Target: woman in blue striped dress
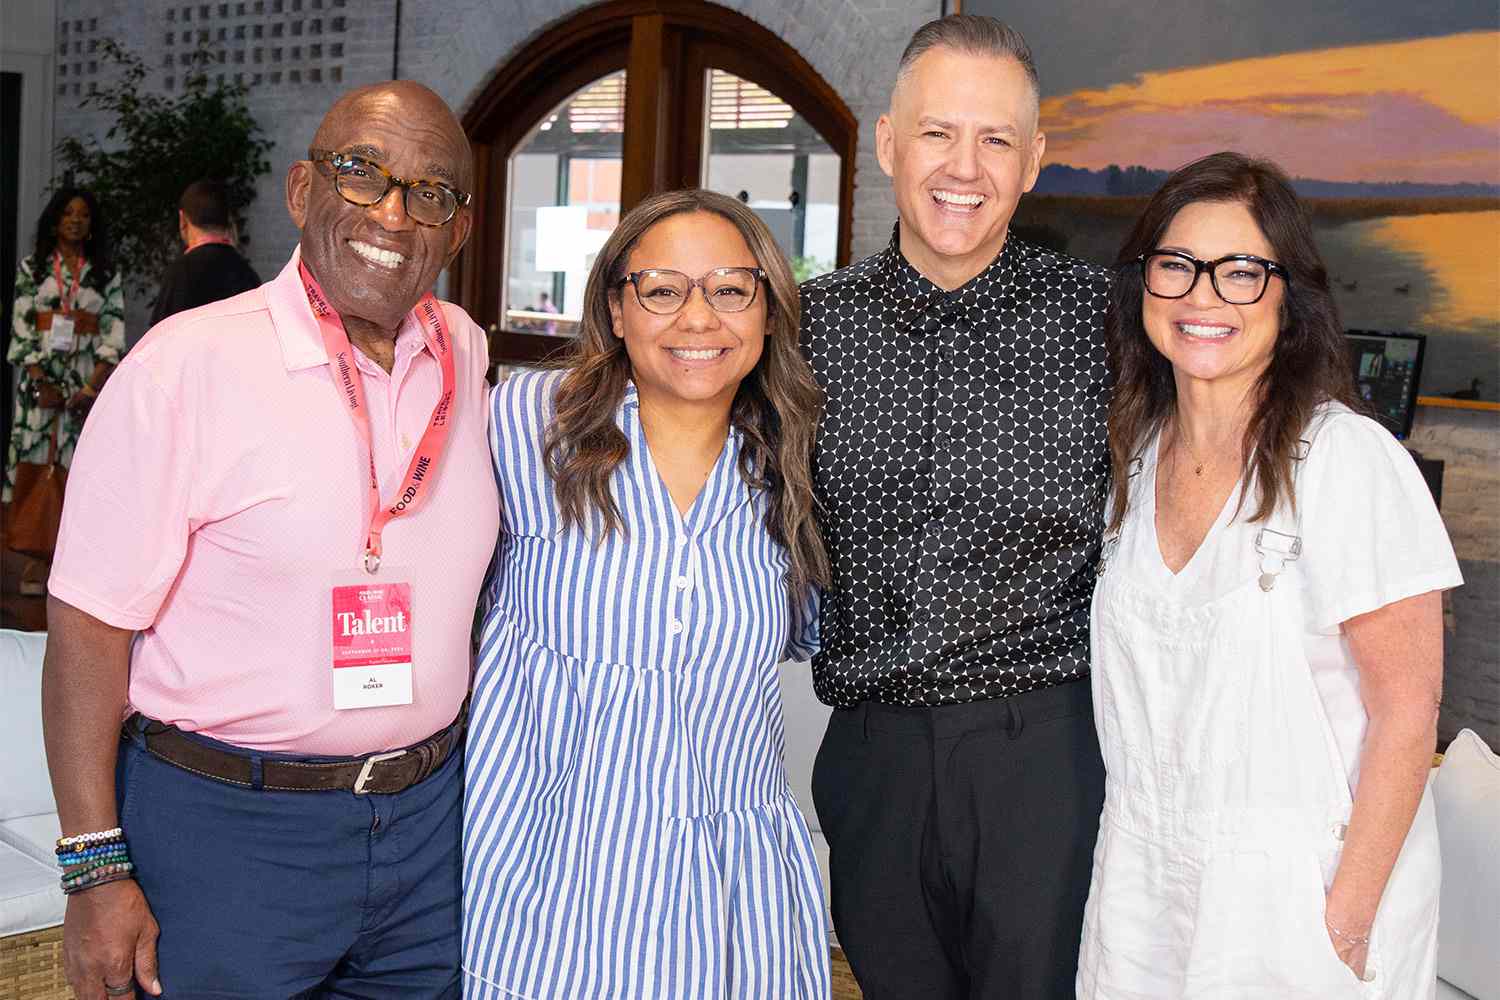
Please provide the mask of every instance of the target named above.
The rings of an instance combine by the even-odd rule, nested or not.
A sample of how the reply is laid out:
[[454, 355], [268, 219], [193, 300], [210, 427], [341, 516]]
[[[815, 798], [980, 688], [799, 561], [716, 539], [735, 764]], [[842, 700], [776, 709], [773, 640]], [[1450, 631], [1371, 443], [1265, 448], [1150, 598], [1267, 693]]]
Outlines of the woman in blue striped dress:
[[471, 708], [465, 822], [465, 996], [482, 1000], [768, 998], [826, 998], [830, 991], [823, 899], [810, 836], [785, 777], [778, 661], [809, 656], [815, 637], [815, 586], [827, 579], [828, 563], [814, 522], [809, 459], [821, 396], [797, 348], [798, 296], [791, 272], [765, 225], [739, 201], [709, 192], [682, 190], [650, 198], [625, 217], [598, 256], [590, 278], [578, 345], [566, 371], [515, 375], [493, 393], [491, 447], [502, 494], [503, 525]]

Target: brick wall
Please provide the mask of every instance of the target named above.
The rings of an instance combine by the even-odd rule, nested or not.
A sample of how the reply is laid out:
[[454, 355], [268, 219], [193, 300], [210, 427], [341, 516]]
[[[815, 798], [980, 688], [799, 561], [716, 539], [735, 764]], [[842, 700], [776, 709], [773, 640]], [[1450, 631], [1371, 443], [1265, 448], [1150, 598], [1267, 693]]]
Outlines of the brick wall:
[[[283, 266], [298, 236], [284, 206], [283, 185], [287, 163], [303, 154], [323, 113], [344, 89], [390, 78], [395, 0], [215, 0], [211, 3], [156, 0], [58, 0], [59, 45], [69, 45], [69, 53], [58, 60], [69, 63], [69, 74], [58, 74], [56, 92], [56, 135], [103, 135], [107, 119], [81, 103], [91, 84], [106, 88], [113, 78], [98, 52], [98, 42], [109, 36], [146, 61], [149, 86], [167, 94], [180, 93], [188, 57], [204, 37], [224, 59], [208, 67], [210, 75], [224, 74], [226, 79], [242, 78], [251, 88], [249, 107], [274, 146], [268, 155], [273, 169], [259, 180], [256, 199], [249, 214], [247, 256], [263, 278], [270, 278]], [[147, 322], [151, 296], [127, 295], [127, 324], [137, 331]]]
[[[914, 29], [940, 13], [940, 0], [731, 0], [723, 4], [764, 25], [798, 51], [844, 100], [861, 125], [856, 167], [852, 252], [856, 260], [886, 245], [895, 216], [894, 197], [874, 157], [874, 123], [886, 108], [895, 66]], [[532, 35], [588, 5], [571, 0], [528, 0], [524, 4], [502, 5], [483, 0], [405, 0], [402, 71], [428, 83], [461, 112], [475, 100], [501, 64]], [[423, 32], [417, 27], [438, 18], [465, 25], [463, 33]]]
[[[96, 51], [101, 38], [112, 37], [146, 60], [151, 85], [169, 93], [168, 80], [179, 89], [189, 55], [204, 34], [225, 59], [208, 70], [251, 85], [250, 108], [275, 145], [270, 155], [273, 172], [262, 178], [250, 213], [248, 257], [264, 278], [280, 269], [297, 237], [283, 205], [284, 165], [304, 151], [324, 111], [344, 89], [390, 78], [393, 59], [395, 0], [215, 0], [211, 3], [156, 0], [58, 0], [58, 23], [67, 23], [68, 74], [58, 79], [57, 124], [59, 135], [101, 134], [106, 120], [80, 104], [90, 85], [107, 86], [112, 78]], [[895, 63], [913, 29], [939, 13], [940, 0], [734, 0], [726, 5], [760, 22], [796, 48], [844, 99], [862, 127], [857, 157], [853, 252], [856, 260], [884, 246], [895, 216], [894, 199], [873, 152], [874, 123], [884, 110]], [[433, 86], [461, 115], [512, 53], [544, 28], [588, 5], [572, 0], [404, 0], [399, 73]], [[136, 298], [127, 303], [130, 322], [143, 324], [151, 303]]]

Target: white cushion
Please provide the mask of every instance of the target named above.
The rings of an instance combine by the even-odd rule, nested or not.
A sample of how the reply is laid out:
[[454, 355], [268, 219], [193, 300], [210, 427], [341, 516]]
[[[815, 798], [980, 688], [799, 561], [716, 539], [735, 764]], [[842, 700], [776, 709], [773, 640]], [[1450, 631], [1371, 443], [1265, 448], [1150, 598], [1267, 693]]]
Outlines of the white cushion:
[[1435, 1000], [1475, 1000], [1472, 995], [1463, 991], [1441, 979], [1437, 979], [1436, 986]]
[[57, 813], [48, 813], [0, 821], [0, 844], [5, 844], [26, 854], [49, 866], [55, 864], [56, 840], [62, 836]]
[[1481, 1000], [1500, 1000], [1500, 922], [1497, 918], [1497, 906], [1500, 902], [1500, 760], [1472, 730], [1462, 730], [1447, 750], [1433, 785], [1443, 867], [1439, 929], [1438, 970], [1440, 978]]
[[831, 906], [828, 846], [819, 824], [811, 794], [811, 780], [813, 765], [832, 709], [818, 701], [812, 689], [810, 664], [790, 661], [780, 664], [785, 736], [784, 760], [789, 782], [810, 830], [824, 894], [825, 915], [832, 940]]
[[56, 810], [46, 766], [41, 719], [40, 688], [42, 658], [46, 641], [45, 633], [0, 630], [0, 742], [0, 820], [52, 812]]
[[811, 780], [814, 761], [825, 732], [832, 709], [818, 701], [812, 687], [810, 663], [788, 661], [779, 665], [783, 703], [785, 742], [784, 761], [789, 782], [811, 830], [815, 832], [820, 830], [811, 795]]
[[61, 890], [56, 869], [0, 843], [0, 937], [24, 933], [61, 924], [65, 908], [65, 898]]

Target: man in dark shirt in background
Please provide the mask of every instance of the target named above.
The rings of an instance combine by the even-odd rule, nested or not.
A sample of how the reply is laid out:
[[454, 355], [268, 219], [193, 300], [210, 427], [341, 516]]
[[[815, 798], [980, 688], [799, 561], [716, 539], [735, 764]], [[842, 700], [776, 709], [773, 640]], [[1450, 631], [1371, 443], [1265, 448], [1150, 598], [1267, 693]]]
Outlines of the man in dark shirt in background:
[[814, 769], [813, 798], [830, 847], [834, 918], [838, 936], [868, 1000], [1070, 999], [1104, 786], [1089, 687], [1089, 608], [1099, 547], [1107, 463], [1105, 422], [1108, 393], [1101, 319], [1108, 287], [1106, 271], [1007, 235], [1018, 200], [1037, 178], [1045, 144], [1037, 122], [1039, 90], [1031, 55], [1020, 35], [995, 19], [956, 14], [919, 28], [902, 58], [889, 112], [877, 124], [878, 161], [893, 181], [900, 220], [887, 250], [803, 286], [803, 342], [828, 401], [815, 458], [815, 482], [835, 572], [820, 614], [822, 649], [812, 662], [815, 690], [834, 710]]
[[260, 278], [234, 246], [232, 217], [226, 185], [219, 181], [206, 179], [194, 182], [185, 189], [179, 201], [179, 231], [185, 247], [184, 254], [166, 270], [150, 324], [154, 326], [170, 315], [236, 295], [260, 286]]

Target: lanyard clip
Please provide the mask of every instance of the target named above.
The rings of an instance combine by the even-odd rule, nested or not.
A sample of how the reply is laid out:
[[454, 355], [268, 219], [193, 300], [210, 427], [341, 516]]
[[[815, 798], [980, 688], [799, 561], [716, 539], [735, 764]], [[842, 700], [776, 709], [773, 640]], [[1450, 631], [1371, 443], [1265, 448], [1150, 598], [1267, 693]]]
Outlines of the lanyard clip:
[[377, 572], [380, 564], [380, 556], [374, 553], [371, 549], [367, 548], [364, 555], [364, 567], [366, 572], [373, 575]]

